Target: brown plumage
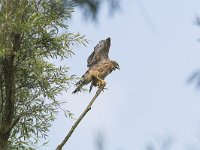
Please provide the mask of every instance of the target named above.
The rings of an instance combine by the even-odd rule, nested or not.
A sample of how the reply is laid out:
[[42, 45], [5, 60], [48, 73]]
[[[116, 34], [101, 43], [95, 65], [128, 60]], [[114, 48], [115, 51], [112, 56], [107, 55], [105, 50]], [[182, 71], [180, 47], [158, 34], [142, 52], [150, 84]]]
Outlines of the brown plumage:
[[106, 82], [104, 81], [105, 77], [113, 71], [117, 69], [121, 69], [119, 68], [119, 64], [116, 61], [112, 60], [110, 60], [108, 56], [110, 45], [110, 38], [105, 39], [107, 40], [103, 40], [98, 43], [95, 47], [93, 53], [89, 56], [87, 61], [88, 63], [88, 69], [77, 84], [76, 85], [76, 89], [71, 93], [75, 93], [79, 91], [83, 86], [89, 84], [91, 81], [90, 91], [91, 91], [93, 86], [99, 86], [97, 87], [104, 86], [105, 86]]
[[111, 43], [111, 39], [109, 38], [105, 39], [107, 40], [101, 40], [94, 48], [94, 50], [90, 56], [88, 57], [87, 62], [87, 67], [91, 67], [91, 66], [96, 64], [102, 60], [103, 59], [107, 59], [108, 57], [108, 55]]

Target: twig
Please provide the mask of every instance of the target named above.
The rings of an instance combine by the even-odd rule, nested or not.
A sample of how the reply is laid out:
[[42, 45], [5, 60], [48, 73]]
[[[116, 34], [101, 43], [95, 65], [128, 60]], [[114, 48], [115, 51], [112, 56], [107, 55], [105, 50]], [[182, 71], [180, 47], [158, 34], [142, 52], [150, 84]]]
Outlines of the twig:
[[93, 98], [92, 99], [84, 111], [79, 117], [71, 128], [67, 135], [61, 143], [61, 144], [58, 145], [56, 149], [57, 150], [62, 150], [62, 148], [66, 143], [71, 136], [74, 131], [81, 121], [91, 108], [92, 105], [101, 92], [103, 91], [104, 87], [100, 87]]

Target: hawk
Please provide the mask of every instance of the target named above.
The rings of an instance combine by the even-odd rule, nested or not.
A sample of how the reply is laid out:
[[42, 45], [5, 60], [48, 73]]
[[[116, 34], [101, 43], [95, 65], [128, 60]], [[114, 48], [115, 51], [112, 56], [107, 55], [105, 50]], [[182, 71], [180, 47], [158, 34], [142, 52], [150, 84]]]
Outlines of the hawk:
[[104, 82], [105, 77], [113, 71], [117, 69], [120, 69], [119, 65], [116, 61], [112, 60], [109, 59], [108, 55], [111, 43], [111, 39], [109, 38], [105, 39], [107, 40], [101, 40], [94, 48], [94, 50], [87, 60], [87, 65], [88, 69], [82, 77], [76, 84], [76, 89], [72, 92], [73, 94], [79, 91], [83, 86], [88, 84], [91, 82], [90, 88], [89, 92], [91, 92], [93, 86], [104, 87], [106, 84], [105, 80]]

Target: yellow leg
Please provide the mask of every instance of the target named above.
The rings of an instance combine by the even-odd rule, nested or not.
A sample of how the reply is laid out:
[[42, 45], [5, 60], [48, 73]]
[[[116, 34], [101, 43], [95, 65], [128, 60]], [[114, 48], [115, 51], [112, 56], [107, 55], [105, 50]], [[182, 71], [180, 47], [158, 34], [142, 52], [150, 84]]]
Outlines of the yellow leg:
[[104, 87], [106, 84], [106, 82], [102, 79], [97, 76], [95, 77], [98, 79], [97, 86], [100, 87]]

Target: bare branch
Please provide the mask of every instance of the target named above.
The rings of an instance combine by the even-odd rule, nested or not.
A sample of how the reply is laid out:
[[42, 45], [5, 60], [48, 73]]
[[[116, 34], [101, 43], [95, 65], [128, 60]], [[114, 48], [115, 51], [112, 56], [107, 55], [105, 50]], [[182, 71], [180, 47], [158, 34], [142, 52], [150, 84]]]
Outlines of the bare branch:
[[62, 148], [66, 143], [71, 136], [74, 131], [81, 121], [91, 108], [92, 105], [101, 92], [103, 91], [104, 87], [100, 87], [93, 98], [92, 99], [86, 108], [83, 112], [79, 117], [71, 128], [67, 135], [61, 143], [61, 144], [58, 145], [56, 149], [57, 150], [62, 150]]

